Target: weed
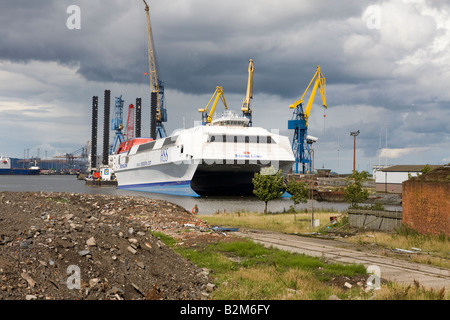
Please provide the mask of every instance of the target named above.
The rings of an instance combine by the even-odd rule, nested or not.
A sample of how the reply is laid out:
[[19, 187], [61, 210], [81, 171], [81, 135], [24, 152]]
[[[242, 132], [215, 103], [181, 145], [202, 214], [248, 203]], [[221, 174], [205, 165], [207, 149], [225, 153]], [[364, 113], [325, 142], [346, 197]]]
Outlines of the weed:
[[158, 238], [165, 244], [170, 247], [172, 247], [176, 244], [176, 240], [173, 238], [161, 232], [157, 232], [151, 231], [150, 232], [154, 237]]
[[59, 203], [69, 203], [70, 200], [66, 198], [62, 197], [54, 198], [49, 197], [51, 198], [47, 198], [47, 200], [52, 201]]

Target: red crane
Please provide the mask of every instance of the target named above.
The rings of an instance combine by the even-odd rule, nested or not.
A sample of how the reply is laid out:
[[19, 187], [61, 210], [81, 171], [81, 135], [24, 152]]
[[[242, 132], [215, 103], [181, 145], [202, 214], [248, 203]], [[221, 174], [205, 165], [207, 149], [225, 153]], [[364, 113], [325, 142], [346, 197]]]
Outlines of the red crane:
[[132, 104], [130, 104], [128, 110], [127, 130], [126, 136], [126, 140], [128, 140], [134, 138], [134, 132], [135, 116], [134, 105]]

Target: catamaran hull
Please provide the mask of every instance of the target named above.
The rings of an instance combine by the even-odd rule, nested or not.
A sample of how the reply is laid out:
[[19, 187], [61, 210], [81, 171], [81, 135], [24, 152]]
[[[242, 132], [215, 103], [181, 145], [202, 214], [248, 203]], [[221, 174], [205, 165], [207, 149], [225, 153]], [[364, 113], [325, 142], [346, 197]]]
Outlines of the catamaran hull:
[[192, 196], [198, 196], [190, 186], [191, 181], [197, 167], [195, 164], [176, 164], [170, 163], [161, 165], [139, 168], [137, 168], [116, 172], [118, 183], [118, 188], [133, 191], [160, 193], [171, 193], [179, 195]]

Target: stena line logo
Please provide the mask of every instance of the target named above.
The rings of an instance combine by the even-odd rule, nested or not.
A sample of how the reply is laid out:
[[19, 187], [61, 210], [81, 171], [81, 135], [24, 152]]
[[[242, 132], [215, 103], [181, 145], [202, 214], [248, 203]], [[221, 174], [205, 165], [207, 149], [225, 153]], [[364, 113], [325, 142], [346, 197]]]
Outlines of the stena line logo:
[[244, 151], [242, 154], [238, 154], [238, 153], [235, 154], [235, 158], [248, 158], [255, 159], [262, 158], [262, 156], [258, 154], [253, 154], [248, 151]]

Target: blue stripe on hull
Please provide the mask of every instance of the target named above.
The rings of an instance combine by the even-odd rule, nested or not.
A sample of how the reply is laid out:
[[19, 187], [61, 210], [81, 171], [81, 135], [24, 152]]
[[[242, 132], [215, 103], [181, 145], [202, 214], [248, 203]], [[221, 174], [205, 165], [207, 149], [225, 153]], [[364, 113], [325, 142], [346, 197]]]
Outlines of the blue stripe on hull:
[[0, 169], [0, 175], [39, 175], [40, 171], [39, 170], [35, 170], [23, 169], [14, 168], [12, 169]]
[[200, 197], [197, 193], [191, 189], [190, 185], [190, 181], [176, 181], [172, 182], [150, 183], [118, 186], [119, 189], [134, 191], [154, 193], [159, 193], [177, 195], [181, 196]]

